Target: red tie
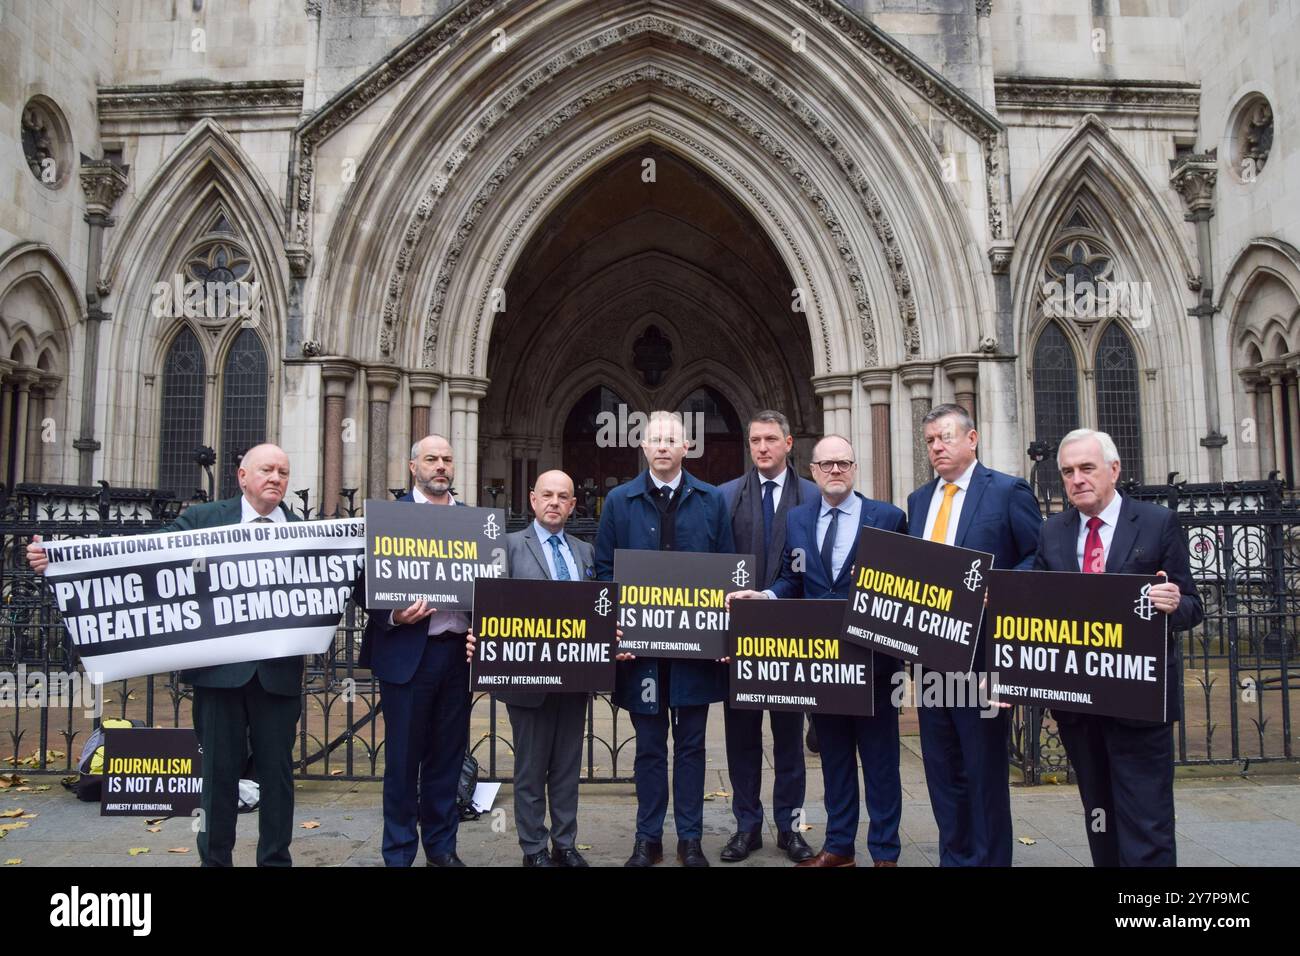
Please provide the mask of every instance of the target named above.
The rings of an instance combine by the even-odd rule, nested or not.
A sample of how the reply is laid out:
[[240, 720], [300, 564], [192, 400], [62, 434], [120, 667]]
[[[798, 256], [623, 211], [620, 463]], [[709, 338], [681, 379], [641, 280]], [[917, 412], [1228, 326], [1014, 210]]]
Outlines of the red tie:
[[1083, 572], [1088, 573], [1105, 573], [1105, 557], [1104, 548], [1100, 537], [1099, 530], [1104, 523], [1101, 518], [1095, 516], [1088, 519], [1087, 524], [1088, 530], [1084, 545]]

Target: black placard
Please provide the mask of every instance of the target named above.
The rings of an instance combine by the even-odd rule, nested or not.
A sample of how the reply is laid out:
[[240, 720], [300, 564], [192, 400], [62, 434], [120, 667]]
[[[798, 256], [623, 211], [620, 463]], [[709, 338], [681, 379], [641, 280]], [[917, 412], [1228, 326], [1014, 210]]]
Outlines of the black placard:
[[1166, 712], [1167, 616], [1156, 610], [1146, 592], [1162, 579], [1141, 575], [993, 571], [989, 585], [988, 629], [986, 655], [995, 694], [1002, 700], [1069, 711], [1140, 720], [1164, 721]]
[[403, 609], [423, 597], [439, 610], [471, 610], [475, 579], [506, 577], [505, 517], [502, 509], [443, 506], [390, 501], [366, 500], [365, 505], [366, 545], [365, 565], [366, 605], [369, 609]]
[[195, 732], [186, 728], [106, 728], [103, 758], [104, 775], [101, 800], [101, 816], [189, 816], [201, 805], [202, 757]]
[[899, 659], [919, 661], [929, 669], [965, 673], [973, 667], [992, 555], [873, 528], [861, 529], [852, 573], [853, 591], [844, 616], [842, 635], [847, 639]]
[[653, 551], [621, 549], [615, 551], [614, 578], [620, 585], [620, 625], [623, 631], [619, 651], [652, 657], [718, 660], [726, 655], [728, 617], [725, 607], [726, 592], [754, 587], [754, 559], [752, 555]]
[[873, 652], [840, 636], [846, 600], [769, 600], [753, 599], [732, 601], [729, 635], [729, 699], [733, 708], [802, 711], [849, 716], [870, 716], [874, 714]]
[[617, 616], [616, 585], [611, 582], [560, 582], [548, 580], [480, 578], [475, 584], [473, 626], [477, 644], [471, 666], [473, 691], [499, 690], [591, 693], [613, 691], [615, 675], [615, 631]]

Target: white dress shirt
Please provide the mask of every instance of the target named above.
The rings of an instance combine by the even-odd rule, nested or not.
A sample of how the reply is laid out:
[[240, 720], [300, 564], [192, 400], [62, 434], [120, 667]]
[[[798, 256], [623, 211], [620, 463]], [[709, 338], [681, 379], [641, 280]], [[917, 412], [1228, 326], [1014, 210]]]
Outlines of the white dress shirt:
[[[831, 505], [822, 497], [815, 532], [817, 553], [805, 557], [807, 561], [821, 561], [821, 549], [830, 525], [832, 507], [840, 510], [836, 526], [836, 539], [832, 546], [832, 581], [837, 580], [846, 562], [854, 560], [856, 546], [861, 524], [862, 500], [852, 493], [838, 505]], [[776, 598], [775, 592], [769, 588], [761, 592], [769, 599]]]
[[[1098, 529], [1103, 549], [1103, 563], [1109, 559], [1112, 539], [1122, 506], [1122, 496], [1116, 491], [1111, 501], [1097, 516], [1104, 522]], [[1085, 545], [1088, 532], [1089, 517], [1080, 513], [1080, 525], [1076, 548], [1076, 557], [1079, 569], [1083, 570]]]
[[[951, 483], [957, 485], [959, 490], [953, 496], [950, 513], [946, 529], [945, 544], [954, 545], [962, 509], [968, 487], [979, 460], [975, 460], [964, 473]], [[940, 477], [933, 493], [924, 529], [924, 538], [929, 540], [945, 495], [945, 488], [950, 483]]]
[[762, 493], [766, 482], [771, 481], [775, 482], [775, 486], [772, 491], [773, 510], [774, 514], [779, 507], [785, 483], [788, 473], [788, 468], [782, 468], [778, 475], [770, 479], [763, 476], [760, 470], [757, 475], [759, 482], [760, 495]]
[[278, 504], [269, 515], [260, 516], [246, 498], [241, 496], [241, 523], [250, 523], [261, 517], [267, 517], [271, 522], [282, 523], [287, 521], [284, 511]]
[[683, 472], [679, 470], [675, 477], [671, 481], [665, 482], [661, 480], [650, 470], [649, 474], [654, 487], [658, 490], [666, 486], [672, 489], [675, 495], [681, 484]]

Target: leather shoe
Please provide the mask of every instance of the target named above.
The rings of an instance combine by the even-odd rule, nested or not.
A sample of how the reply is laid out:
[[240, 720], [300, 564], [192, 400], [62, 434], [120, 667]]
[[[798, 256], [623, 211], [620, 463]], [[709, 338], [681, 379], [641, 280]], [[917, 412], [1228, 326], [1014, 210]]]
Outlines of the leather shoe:
[[662, 861], [663, 857], [663, 849], [662, 842], [654, 842], [647, 840], [637, 839], [631, 856], [624, 865], [628, 867], [650, 867]]
[[796, 867], [855, 867], [857, 862], [851, 857], [845, 857], [833, 854], [823, 850], [812, 857], [797, 864]]
[[744, 860], [753, 852], [761, 848], [763, 844], [760, 832], [742, 832], [735, 833], [720, 853], [720, 859], [725, 862], [738, 862]]
[[697, 839], [678, 840], [677, 851], [677, 859], [683, 866], [695, 868], [706, 867], [710, 865], [702, 850], [701, 841]]
[[446, 854], [439, 854], [428, 857], [427, 862], [427, 866], [438, 867], [465, 867], [466, 865], [454, 852]]
[[786, 831], [779, 834], [777, 844], [779, 849], [784, 850], [792, 862], [801, 863], [812, 858], [816, 855], [810, 846], [800, 833], [793, 831]]
[[897, 861], [880, 860], [873, 863], [873, 868], [897, 868], [898, 865]]
[[523, 867], [539, 867], [552, 868], [558, 865], [551, 858], [550, 854], [544, 849], [533, 854], [525, 854], [523, 858]]
[[585, 868], [590, 866], [583, 856], [573, 847], [562, 849], [557, 847], [553, 849], [551, 856], [553, 864], [557, 866], [576, 868]]

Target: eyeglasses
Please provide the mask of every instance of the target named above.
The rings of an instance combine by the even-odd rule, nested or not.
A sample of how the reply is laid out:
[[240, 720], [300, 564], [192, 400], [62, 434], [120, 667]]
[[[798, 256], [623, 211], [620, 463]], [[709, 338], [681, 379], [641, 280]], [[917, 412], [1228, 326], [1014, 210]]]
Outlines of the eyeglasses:
[[830, 474], [837, 471], [842, 472], [848, 472], [856, 463], [850, 460], [828, 460], [811, 462], [825, 474]]

